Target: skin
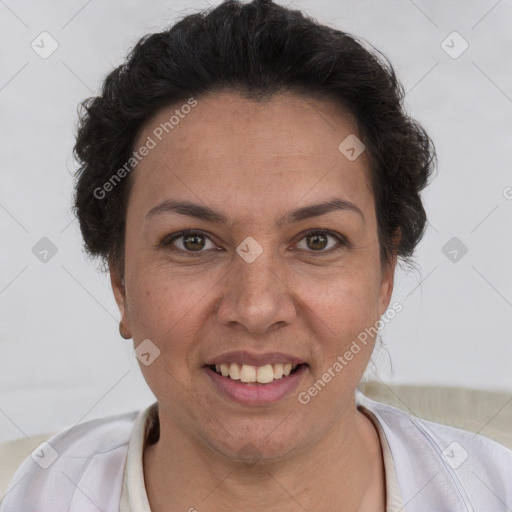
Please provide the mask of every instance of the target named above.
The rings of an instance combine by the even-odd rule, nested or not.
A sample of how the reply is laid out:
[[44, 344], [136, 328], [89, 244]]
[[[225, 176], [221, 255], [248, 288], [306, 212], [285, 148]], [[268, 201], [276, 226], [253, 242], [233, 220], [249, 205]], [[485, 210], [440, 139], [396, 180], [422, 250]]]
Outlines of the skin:
[[[385, 510], [385, 477], [380, 443], [374, 423], [356, 408], [354, 392], [371, 356], [374, 338], [305, 406], [296, 397], [314, 384], [365, 328], [373, 326], [390, 304], [396, 258], [386, 267], [381, 266], [374, 201], [370, 185], [366, 152], [351, 162], [337, 149], [342, 140], [357, 132], [352, 118], [327, 101], [285, 93], [262, 104], [225, 92], [199, 97], [197, 106], [135, 167], [127, 212], [124, 284], [112, 266], [111, 279], [124, 330], [133, 337], [135, 346], [149, 338], [162, 352], [149, 366], [140, 365], [145, 379], [159, 402], [161, 435], [158, 443], [145, 448], [143, 461], [147, 493], [152, 510], [247, 511], [328, 511], [335, 510], [372, 512]], [[280, 351], [300, 357], [309, 365], [297, 391], [272, 405], [239, 404], [223, 396], [210, 384], [202, 367], [213, 357], [238, 348], [255, 352]], [[334, 197], [346, 199], [358, 206], [364, 216], [346, 209], [275, 228], [274, 221], [287, 211]], [[168, 198], [187, 200], [219, 210], [230, 219], [225, 226], [171, 212], [146, 218], [149, 210]], [[182, 238], [166, 246], [158, 246], [170, 235], [184, 229], [204, 230], [209, 238], [200, 238], [199, 256], [186, 257], [198, 247]], [[159, 123], [167, 121], [179, 104], [159, 111], [143, 128], [134, 147], [139, 148]], [[249, 235], [263, 248], [263, 253], [250, 264], [236, 253], [235, 248]], [[351, 243], [329, 252], [338, 242], [331, 236], [319, 242], [304, 232], [322, 227], [344, 236]], [[237, 454], [250, 442], [257, 456], [254, 464], [241, 461]]]

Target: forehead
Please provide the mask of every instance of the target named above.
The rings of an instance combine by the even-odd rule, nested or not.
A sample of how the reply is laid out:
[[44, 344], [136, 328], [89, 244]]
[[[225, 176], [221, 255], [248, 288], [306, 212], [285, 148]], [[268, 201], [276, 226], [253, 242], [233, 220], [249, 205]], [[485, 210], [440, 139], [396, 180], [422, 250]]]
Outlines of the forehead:
[[197, 104], [193, 108], [180, 110], [180, 104], [161, 109], [144, 126], [135, 144], [135, 148], [140, 147], [151, 138], [155, 145], [132, 172], [133, 176], [132, 198], [139, 207], [147, 210], [168, 197], [179, 197], [206, 203], [210, 206], [221, 205], [251, 211], [273, 208], [284, 208], [287, 202], [294, 204], [303, 199], [306, 203], [319, 199], [340, 195], [366, 209], [373, 206], [367, 159], [365, 153], [352, 162], [339, 150], [339, 146], [347, 137], [357, 135], [356, 125], [352, 117], [330, 102], [291, 94], [279, 95], [260, 103], [231, 93], [215, 93], [196, 98]]

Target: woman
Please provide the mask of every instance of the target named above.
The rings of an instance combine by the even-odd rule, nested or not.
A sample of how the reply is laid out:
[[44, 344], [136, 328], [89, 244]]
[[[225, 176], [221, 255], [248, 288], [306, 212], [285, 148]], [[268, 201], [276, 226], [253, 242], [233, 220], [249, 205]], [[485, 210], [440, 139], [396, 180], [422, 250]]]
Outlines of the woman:
[[391, 66], [370, 53], [352, 37], [265, 0], [244, 5], [230, 0], [206, 13], [188, 16], [167, 31], [142, 38], [124, 64], [108, 75], [101, 95], [85, 102], [75, 148], [81, 166], [77, 176], [75, 205], [87, 251], [105, 261], [121, 316], [120, 334], [133, 341], [141, 369], [158, 402], [144, 411], [90, 421], [52, 437], [42, 449], [43, 464], [30, 457], [17, 471], [1, 512], [24, 511], [286, 511], [506, 511], [512, 504], [512, 452], [492, 441], [461, 430], [421, 420], [392, 407], [369, 400], [356, 389], [373, 352], [377, 324], [390, 305], [397, 259], [409, 263], [427, 222], [419, 193], [427, 185], [435, 159], [434, 147], [425, 130], [403, 112], [403, 90]]

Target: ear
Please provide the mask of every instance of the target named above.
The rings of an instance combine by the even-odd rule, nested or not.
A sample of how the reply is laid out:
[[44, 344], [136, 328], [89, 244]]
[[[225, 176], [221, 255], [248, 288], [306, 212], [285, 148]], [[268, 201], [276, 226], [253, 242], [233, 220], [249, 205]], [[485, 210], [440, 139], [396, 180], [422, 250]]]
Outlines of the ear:
[[124, 279], [120, 274], [117, 265], [111, 261], [109, 261], [110, 280], [116, 303], [120, 312], [121, 320], [120, 324], [122, 324], [123, 331], [128, 337], [132, 337], [131, 332], [130, 324], [127, 311], [126, 294]]
[[379, 301], [379, 316], [382, 316], [387, 309], [391, 300], [394, 284], [394, 278], [397, 259], [397, 249], [400, 238], [400, 229], [399, 227], [393, 238], [393, 252], [389, 263], [382, 267], [380, 288]]

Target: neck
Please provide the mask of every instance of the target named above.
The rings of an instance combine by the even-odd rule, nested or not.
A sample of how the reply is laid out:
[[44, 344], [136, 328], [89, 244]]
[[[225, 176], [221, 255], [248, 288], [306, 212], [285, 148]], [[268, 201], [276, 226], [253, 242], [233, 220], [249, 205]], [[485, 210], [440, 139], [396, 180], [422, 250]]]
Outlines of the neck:
[[318, 511], [339, 510], [341, 503], [344, 511], [350, 512], [383, 511], [385, 507], [384, 471], [379, 438], [372, 422], [355, 408], [355, 402], [351, 402], [350, 408], [329, 431], [316, 442], [286, 458], [267, 460], [261, 459], [253, 463], [247, 463], [227, 458], [211, 448], [202, 440], [193, 437], [181, 428], [160, 408], [160, 437], [157, 443], [144, 448], [144, 468], [146, 488], [152, 512], [162, 512], [170, 510], [199, 510], [203, 512], [215, 512], [219, 510], [253, 512], [270, 509], [285, 512], [312, 510]]

